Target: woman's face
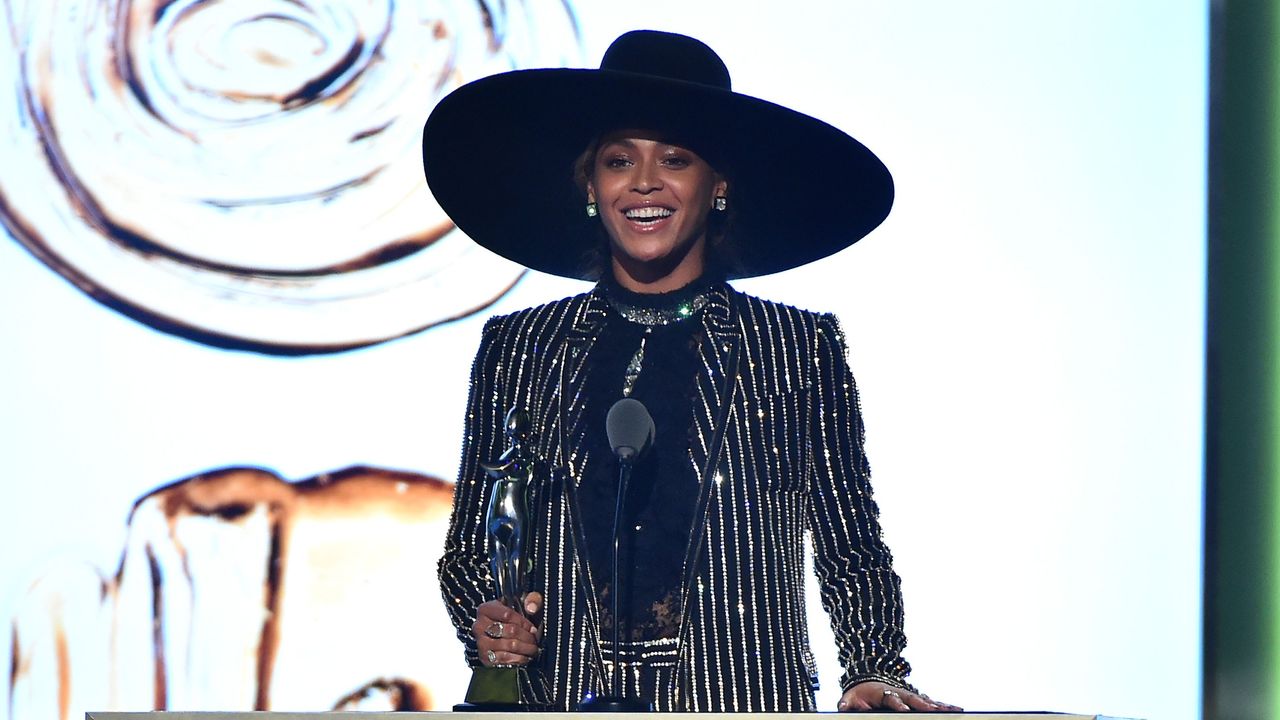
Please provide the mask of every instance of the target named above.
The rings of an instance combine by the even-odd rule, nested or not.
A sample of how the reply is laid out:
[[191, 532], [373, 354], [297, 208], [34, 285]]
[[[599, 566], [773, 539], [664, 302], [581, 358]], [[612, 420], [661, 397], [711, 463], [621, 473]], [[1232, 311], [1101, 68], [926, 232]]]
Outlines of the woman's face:
[[704, 160], [688, 148], [666, 142], [651, 132], [628, 130], [607, 134], [600, 143], [587, 183], [588, 199], [599, 205], [600, 219], [609, 238], [613, 273], [621, 285], [636, 290], [656, 292], [675, 289], [697, 278], [703, 270], [706, 241], [706, 228], [714, 197], [726, 193], [726, 184]]

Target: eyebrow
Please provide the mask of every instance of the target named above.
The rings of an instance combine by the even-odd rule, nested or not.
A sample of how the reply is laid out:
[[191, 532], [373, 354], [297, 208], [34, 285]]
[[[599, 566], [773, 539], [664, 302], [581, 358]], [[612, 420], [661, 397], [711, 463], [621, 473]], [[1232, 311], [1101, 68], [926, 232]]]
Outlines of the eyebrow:
[[[635, 139], [624, 137], [604, 141], [599, 146], [599, 151], [602, 151], [612, 146], [618, 146], [624, 149], [631, 150], [637, 149], [637, 145]], [[684, 152], [694, 152], [678, 144], [665, 141], [655, 140], [654, 142], [661, 148], [660, 152], [665, 155]]]

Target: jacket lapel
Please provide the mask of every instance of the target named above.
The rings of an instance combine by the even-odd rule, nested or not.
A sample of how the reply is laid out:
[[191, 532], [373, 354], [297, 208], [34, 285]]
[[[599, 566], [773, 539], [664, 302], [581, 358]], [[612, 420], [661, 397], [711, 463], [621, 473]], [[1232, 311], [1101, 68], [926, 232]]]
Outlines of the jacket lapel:
[[684, 561], [680, 626], [677, 655], [681, 660], [685, 659], [691, 591], [701, 559], [701, 552], [705, 542], [710, 495], [719, 473], [717, 468], [738, 382], [738, 367], [741, 351], [742, 338], [736, 305], [736, 292], [726, 285], [714, 294], [703, 315], [705, 339], [699, 348], [700, 365], [693, 402], [694, 438], [691, 447], [691, 458], [700, 484], [694, 512], [694, 523]]
[[585, 427], [583, 423], [583, 394], [588, 368], [587, 359], [600, 331], [606, 302], [598, 288], [586, 296], [586, 301], [572, 319], [560, 350], [561, 356], [557, 364], [559, 371], [555, 380], [554, 399], [556, 410], [554, 414], [559, 443], [555, 450], [555, 465], [568, 470], [574, 484], [580, 480], [586, 461]]
[[587, 301], [573, 318], [560, 351], [554, 395], [557, 410], [554, 414], [559, 442], [554, 454], [556, 471], [563, 488], [571, 538], [566, 538], [571, 548], [578, 590], [582, 599], [581, 605], [589, 614], [585, 623], [586, 639], [597, 678], [603, 682], [607, 676], [599, 643], [600, 621], [589, 564], [585, 551], [585, 535], [580, 521], [581, 513], [577, 498], [577, 487], [581, 481], [588, 458], [583, 410], [585, 405], [582, 395], [587, 377], [588, 367], [587, 359], [598, 337], [606, 306], [602, 291], [598, 288], [587, 296]]

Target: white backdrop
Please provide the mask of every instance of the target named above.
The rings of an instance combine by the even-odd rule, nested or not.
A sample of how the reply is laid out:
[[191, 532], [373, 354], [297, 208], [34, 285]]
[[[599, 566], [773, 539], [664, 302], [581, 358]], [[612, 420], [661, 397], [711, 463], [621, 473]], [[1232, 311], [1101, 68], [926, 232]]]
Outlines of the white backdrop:
[[[1188, 0], [1044, 0], [796, 2], [659, 0], [640, 5], [586, 0], [575, 3], [589, 66], [619, 32], [640, 26], [684, 32], [704, 39], [726, 59], [736, 88], [832, 121], [876, 150], [894, 174], [899, 195], [884, 227], [834, 258], [771, 278], [737, 283], [745, 291], [842, 316], [862, 393], [876, 492], [904, 588], [914, 681], [932, 695], [974, 710], [1061, 710], [1176, 720], [1198, 716], [1207, 30], [1207, 4]], [[293, 478], [364, 463], [453, 478], [467, 374], [483, 315], [367, 349], [330, 356], [283, 358], [214, 349], [154, 331], [93, 302], [8, 239], [0, 243], [0, 473], [5, 487], [0, 512], [0, 581], [7, 618], [29, 580], [63, 559], [86, 559], [107, 568], [117, 561], [130, 502], [161, 484], [211, 467], [261, 464]], [[578, 283], [531, 275], [492, 310], [501, 313], [580, 290]], [[834, 653], [815, 618], [813, 632], [823, 670], [822, 706], [835, 706]]]

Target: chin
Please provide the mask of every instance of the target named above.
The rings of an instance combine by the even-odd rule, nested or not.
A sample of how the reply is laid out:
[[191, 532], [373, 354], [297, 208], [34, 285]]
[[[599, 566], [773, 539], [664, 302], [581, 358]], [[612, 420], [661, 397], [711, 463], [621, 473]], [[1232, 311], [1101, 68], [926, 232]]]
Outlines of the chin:
[[623, 262], [629, 265], [658, 265], [668, 261], [677, 252], [668, 243], [656, 243], [642, 240], [630, 243], [615, 245], [614, 254]]

